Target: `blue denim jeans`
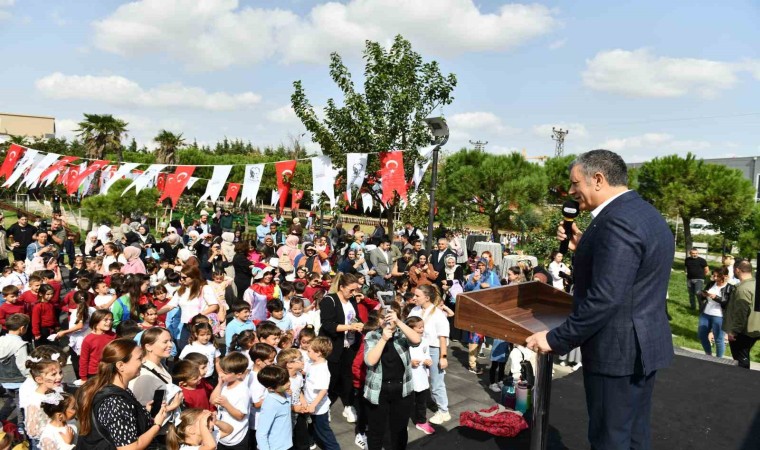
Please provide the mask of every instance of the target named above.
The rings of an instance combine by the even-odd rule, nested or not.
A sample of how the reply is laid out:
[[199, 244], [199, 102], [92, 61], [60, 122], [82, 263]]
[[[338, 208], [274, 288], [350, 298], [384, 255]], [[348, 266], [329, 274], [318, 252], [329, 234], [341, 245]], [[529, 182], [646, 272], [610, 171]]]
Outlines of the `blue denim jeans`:
[[687, 287], [689, 298], [690, 305], [691, 309], [696, 309], [697, 305], [697, 294], [703, 290], [704, 283], [704, 279], [687, 279]]
[[711, 346], [708, 335], [712, 330], [716, 347], [716, 356], [720, 358], [723, 357], [725, 348], [724, 333], [722, 330], [722, 317], [713, 316], [701, 313], [699, 317], [698, 326], [698, 334], [704, 350], [707, 355], [711, 355]]
[[439, 367], [440, 355], [440, 348], [436, 347], [430, 347], [430, 355], [433, 363], [430, 369], [431, 394], [433, 399], [441, 412], [448, 412], [448, 401], [445, 383], [445, 370], [441, 370]]
[[330, 426], [328, 413], [318, 415], [311, 415], [316, 443], [320, 445], [323, 450], [340, 450], [340, 446]]

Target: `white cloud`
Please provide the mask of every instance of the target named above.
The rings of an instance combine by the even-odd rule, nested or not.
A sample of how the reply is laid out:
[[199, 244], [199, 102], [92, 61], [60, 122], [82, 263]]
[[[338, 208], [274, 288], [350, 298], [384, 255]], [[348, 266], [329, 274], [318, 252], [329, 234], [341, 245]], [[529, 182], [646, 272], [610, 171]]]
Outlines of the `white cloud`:
[[694, 153], [711, 147], [710, 142], [699, 140], [677, 140], [672, 135], [665, 133], [645, 133], [645, 134], [629, 137], [608, 139], [599, 145], [598, 148], [602, 148], [618, 152], [622, 152], [634, 150], [655, 150], [659, 152], [668, 151], [684, 153], [690, 151]]
[[289, 103], [278, 108], [274, 109], [270, 111], [266, 114], [267, 119], [274, 123], [291, 124], [300, 122], [293, 109]]
[[567, 39], [560, 39], [549, 44], [549, 49], [554, 50], [559, 49], [565, 46]]
[[501, 119], [493, 113], [487, 112], [466, 112], [453, 115], [447, 118], [447, 123], [452, 132], [458, 131], [471, 132], [487, 132], [490, 134], [503, 135], [512, 135], [518, 133], [519, 129], [505, 125]]
[[56, 137], [61, 138], [65, 138], [70, 141], [77, 137], [77, 134], [75, 130], [79, 128], [77, 120], [67, 119], [57, 119], [55, 122], [56, 133]]
[[8, 19], [12, 17], [12, 15], [8, 10], [7, 12], [6, 8], [10, 8], [14, 6], [15, 2], [15, 0], [0, 0], [0, 21], [2, 21]]
[[324, 63], [330, 52], [338, 51], [349, 56], [358, 55], [367, 39], [387, 44], [395, 34], [401, 34], [414, 43], [416, 50], [449, 56], [474, 51], [502, 51], [516, 47], [532, 39], [549, 33], [557, 23], [556, 11], [540, 5], [506, 4], [491, 14], [482, 13], [472, 0], [351, 0], [345, 3], [331, 2], [314, 6], [304, 18], [289, 10], [241, 7], [238, 0], [141, 0], [120, 6], [109, 16], [94, 23], [95, 46], [106, 51], [129, 56], [153, 53], [164, 53], [195, 70], [214, 70], [236, 65], [250, 65], [272, 58], [287, 62], [307, 62]]
[[202, 88], [185, 86], [180, 83], [171, 83], [148, 89], [143, 88], [135, 82], [120, 76], [67, 75], [57, 72], [38, 80], [35, 84], [38, 91], [48, 97], [56, 99], [78, 99], [102, 101], [114, 105], [148, 107], [182, 107], [212, 110], [232, 110], [254, 106], [261, 101], [261, 96], [251, 92], [232, 94], [221, 92], [208, 93]]
[[755, 68], [756, 62], [733, 63], [691, 58], [675, 58], [656, 56], [646, 49], [631, 51], [618, 49], [599, 53], [586, 62], [586, 70], [582, 73], [583, 83], [591, 89], [621, 94], [634, 97], [651, 97], [655, 98], [676, 97], [694, 94], [704, 98], [712, 98], [722, 91], [733, 88], [738, 81], [737, 72], [748, 70], [753, 72], [760, 80], [760, 68]]
[[571, 123], [559, 122], [561, 123], [545, 124], [534, 126], [532, 130], [535, 135], [542, 138], [550, 138], [552, 135], [552, 128], [556, 128], [570, 131], [566, 140], [573, 138], [582, 139], [588, 138], [589, 134], [585, 126], [579, 123]]

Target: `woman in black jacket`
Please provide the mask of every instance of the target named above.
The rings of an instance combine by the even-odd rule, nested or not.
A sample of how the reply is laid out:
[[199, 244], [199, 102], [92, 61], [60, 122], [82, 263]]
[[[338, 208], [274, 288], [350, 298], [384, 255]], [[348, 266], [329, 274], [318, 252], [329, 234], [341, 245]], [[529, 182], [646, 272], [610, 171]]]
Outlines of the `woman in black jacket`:
[[243, 295], [245, 292], [251, 285], [253, 263], [247, 258], [250, 250], [250, 246], [247, 240], [243, 240], [236, 243], [234, 249], [235, 253], [232, 261], [232, 265], [234, 269], [234, 282], [236, 289], [236, 294], [238, 302], [243, 302]]
[[357, 296], [360, 296], [358, 278], [356, 274], [340, 274], [335, 278], [330, 294], [324, 296], [320, 303], [320, 315], [321, 321], [320, 336], [328, 337], [332, 342], [333, 349], [327, 360], [331, 378], [328, 393], [331, 402], [340, 397], [344, 407], [343, 415], [350, 424], [356, 422], [357, 417], [354, 402], [352, 376], [352, 362], [361, 343], [361, 334], [364, 325], [360, 320], [357, 313]]

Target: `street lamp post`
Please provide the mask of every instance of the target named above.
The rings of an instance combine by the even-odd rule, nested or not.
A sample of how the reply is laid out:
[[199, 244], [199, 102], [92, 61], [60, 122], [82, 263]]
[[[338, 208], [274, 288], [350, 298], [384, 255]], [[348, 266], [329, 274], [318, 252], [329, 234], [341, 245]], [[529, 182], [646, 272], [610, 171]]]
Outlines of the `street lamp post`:
[[427, 251], [431, 251], [433, 247], [433, 235], [435, 212], [435, 194], [437, 182], [438, 168], [438, 159], [440, 148], [445, 145], [449, 138], [449, 129], [444, 118], [439, 117], [424, 119], [430, 129], [433, 136], [433, 143], [435, 146], [433, 150], [432, 170], [430, 191], [427, 245]]

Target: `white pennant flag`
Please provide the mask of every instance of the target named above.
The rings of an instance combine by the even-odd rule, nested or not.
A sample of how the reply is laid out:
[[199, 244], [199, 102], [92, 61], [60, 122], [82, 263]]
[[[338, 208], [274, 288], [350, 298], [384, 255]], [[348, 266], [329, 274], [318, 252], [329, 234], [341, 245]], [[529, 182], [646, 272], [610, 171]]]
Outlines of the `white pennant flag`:
[[311, 158], [312, 164], [313, 192], [318, 194], [325, 193], [329, 199], [331, 208], [334, 208], [336, 203], [334, 188], [334, 182], [339, 172], [333, 167], [331, 159], [329, 156], [319, 156]]
[[315, 210], [318, 208], [321, 196], [321, 192], [313, 192], [311, 193], [312, 199], [311, 206], [311, 210]]
[[362, 193], [361, 196], [363, 206], [363, 210], [366, 214], [367, 211], [372, 211], [374, 204], [373, 206], [373, 202], [372, 195], [369, 193]]
[[39, 151], [31, 149], [27, 149], [22, 158], [17, 164], [14, 171], [11, 175], [2, 186], [7, 187], [12, 186], [23, 174], [26, 170], [33, 166], [39, 155]]
[[185, 189], [188, 190], [198, 181], [199, 181], [199, 178], [195, 177], [190, 177]]
[[101, 191], [102, 195], [103, 194], [107, 193], [110, 188], [119, 180], [125, 177], [130, 174], [132, 170], [139, 166], [139, 163], [123, 163], [114, 174], [114, 175], [107, 180], [103, 185]]
[[137, 193], [144, 189], [149, 185], [155, 185], [156, 178], [159, 174], [167, 165], [165, 164], [153, 164], [141, 174], [123, 191], [122, 196], [127, 192], [134, 187]]
[[233, 165], [215, 165], [213, 174], [211, 179], [207, 184], [205, 193], [200, 198], [197, 204], [198, 205], [207, 198], [211, 201], [216, 201], [219, 196], [232, 169]]
[[254, 164], [250, 165], [246, 165], [245, 169], [243, 186], [240, 195], [239, 206], [242, 206], [247, 201], [249, 201], [255, 205], [256, 199], [264, 172], [264, 168], [265, 164]]
[[425, 159], [429, 159], [434, 149], [435, 149], [436, 145], [430, 145], [432, 146], [425, 147], [421, 149], [418, 151], [420, 158]]
[[413, 182], [416, 190], [417, 190], [422, 179], [426, 171], [432, 160], [429, 159], [425, 161], [417, 160], [414, 165]]
[[367, 162], [368, 154], [350, 153], [347, 156], [347, 164], [346, 168], [347, 174], [347, 190], [348, 202], [351, 203], [352, 199], [352, 188], [360, 189], [364, 182], [366, 176]]
[[275, 206], [278, 204], [280, 197], [279, 191], [277, 190], [273, 190], [272, 193], [272, 198], [270, 204], [271, 206]]
[[60, 155], [53, 153], [48, 153], [30, 170], [24, 178], [21, 184], [28, 187], [34, 187], [39, 183], [39, 179], [44, 170], [51, 166], [60, 156]]

